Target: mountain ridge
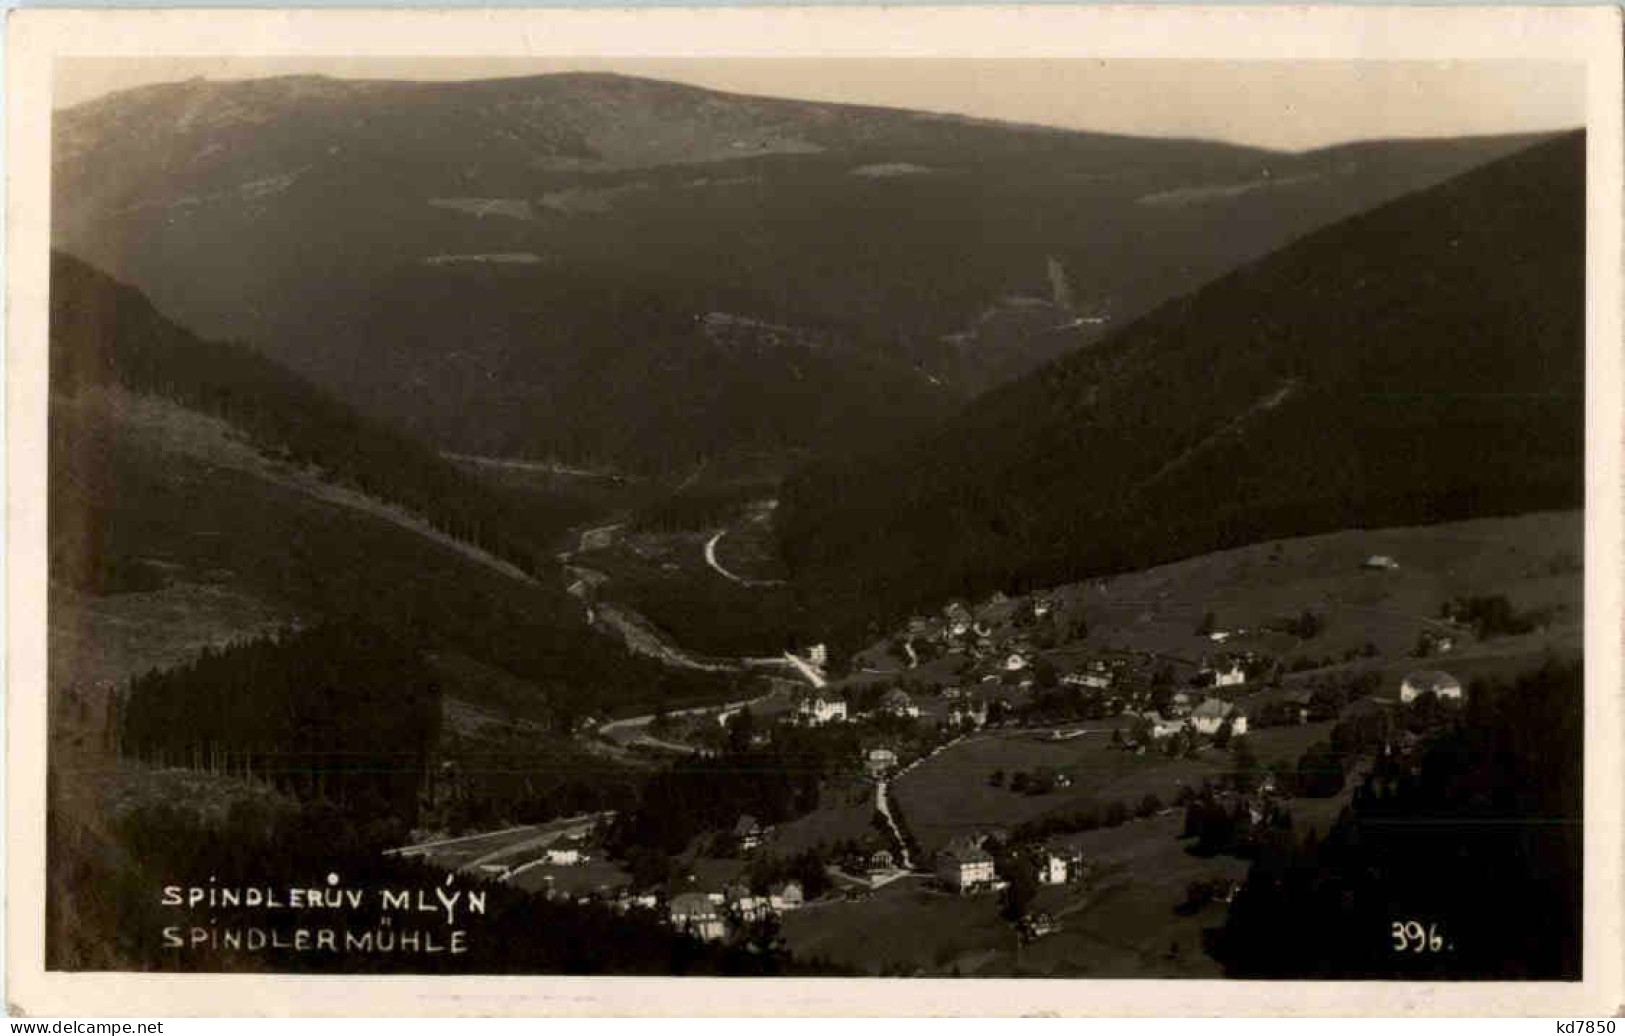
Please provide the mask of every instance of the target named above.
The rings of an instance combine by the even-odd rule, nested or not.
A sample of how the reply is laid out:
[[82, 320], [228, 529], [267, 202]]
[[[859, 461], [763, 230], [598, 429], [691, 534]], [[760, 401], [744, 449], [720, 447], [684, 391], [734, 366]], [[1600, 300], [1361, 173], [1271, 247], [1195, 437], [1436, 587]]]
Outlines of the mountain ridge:
[[[1505, 153], [1524, 138], [1362, 144], [1305, 155], [957, 119], [932, 113], [729, 94], [650, 79], [592, 74], [445, 83], [295, 78], [144, 86], [62, 110], [55, 123], [53, 241], [144, 290], [162, 310], [207, 337], [243, 340], [362, 410], [449, 451], [508, 457], [553, 456], [679, 478], [706, 460], [725, 473], [738, 455], [777, 457], [779, 466], [914, 435], [982, 391], [1065, 351], [1097, 342], [1106, 329], [1314, 226]], [[714, 311], [796, 331], [789, 346], [753, 332], [745, 348], [718, 349], [698, 321]], [[1046, 269], [1062, 268], [1071, 291], [1054, 298]], [[1171, 191], [1180, 204], [1135, 203]]]

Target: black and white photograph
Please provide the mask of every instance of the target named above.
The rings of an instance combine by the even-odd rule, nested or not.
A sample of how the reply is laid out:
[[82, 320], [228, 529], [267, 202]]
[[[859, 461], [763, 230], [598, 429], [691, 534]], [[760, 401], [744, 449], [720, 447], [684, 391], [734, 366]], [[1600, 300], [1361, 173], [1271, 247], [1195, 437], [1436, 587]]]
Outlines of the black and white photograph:
[[1587, 796], [1588, 756], [1620, 747], [1587, 711], [1587, 676], [1600, 646], [1587, 631], [1596, 494], [1587, 492], [1598, 392], [1587, 267], [1595, 124], [1586, 62], [1553, 56], [1436, 59], [922, 55], [549, 54], [542, 33], [523, 52], [68, 54], [51, 63], [43, 339], [11, 341], [43, 369], [41, 643], [43, 821], [37, 911], [46, 973], [839, 978], [1275, 980], [1578, 984], [1587, 978], [1588, 889], [1588, 827], [1620, 808]]

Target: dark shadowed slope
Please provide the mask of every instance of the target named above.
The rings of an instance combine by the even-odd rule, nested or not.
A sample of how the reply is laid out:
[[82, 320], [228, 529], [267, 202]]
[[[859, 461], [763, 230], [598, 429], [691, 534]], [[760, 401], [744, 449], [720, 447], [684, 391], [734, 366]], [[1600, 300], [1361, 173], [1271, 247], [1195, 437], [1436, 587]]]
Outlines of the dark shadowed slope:
[[564, 75], [465, 83], [352, 82], [306, 77], [227, 83], [191, 82], [131, 89], [57, 114], [53, 168], [55, 242], [145, 290], [163, 310], [207, 336], [241, 338], [361, 407], [454, 452], [606, 464], [682, 476], [709, 460], [710, 471], [894, 441], [943, 417], [977, 392], [1100, 336], [1149, 307], [1313, 228], [1485, 162], [1519, 145], [1509, 139], [1359, 144], [1294, 156], [1204, 142], [1135, 139], [987, 123], [908, 112], [739, 96], [618, 75]]
[[1077, 352], [975, 402], [944, 429], [875, 459], [817, 466], [788, 486], [780, 516], [786, 556], [816, 611], [834, 628], [862, 632], [865, 622], [957, 595], [1064, 582], [1084, 575], [1132, 568], [1268, 538], [1350, 527], [1419, 523], [1578, 505], [1584, 497], [1584, 138], [1571, 134], [1321, 231], [1159, 310], [1095, 349]]
[[465, 657], [523, 687], [506, 705], [521, 714], [561, 722], [635, 701], [652, 705], [666, 697], [725, 696], [731, 689], [710, 674], [672, 673], [588, 629], [579, 603], [566, 595], [550, 552], [558, 527], [529, 522], [508, 500], [401, 435], [363, 419], [298, 377], [244, 348], [199, 339], [158, 314], [140, 293], [60, 254], [52, 267], [50, 486], [52, 685], [115, 682], [149, 666], [172, 664], [199, 645], [262, 632], [280, 623], [361, 618], [420, 648]]

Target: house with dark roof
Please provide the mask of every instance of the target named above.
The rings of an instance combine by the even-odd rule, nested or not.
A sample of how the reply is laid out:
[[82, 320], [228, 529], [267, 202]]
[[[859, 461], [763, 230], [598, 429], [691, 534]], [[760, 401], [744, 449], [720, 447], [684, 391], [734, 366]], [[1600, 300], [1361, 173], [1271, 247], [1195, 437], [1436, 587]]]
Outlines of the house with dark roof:
[[720, 907], [706, 893], [690, 892], [680, 894], [672, 898], [669, 905], [669, 917], [673, 928], [705, 940], [720, 940], [726, 936], [726, 923]]
[[1446, 672], [1434, 670], [1419, 670], [1407, 674], [1401, 683], [1400, 694], [1401, 702], [1410, 703], [1425, 693], [1431, 693], [1442, 699], [1461, 700], [1463, 693], [1462, 685], [1457, 678]]
[[752, 815], [746, 814], [740, 816], [734, 827], [733, 832], [742, 851], [750, 851], [760, 846], [767, 832]]

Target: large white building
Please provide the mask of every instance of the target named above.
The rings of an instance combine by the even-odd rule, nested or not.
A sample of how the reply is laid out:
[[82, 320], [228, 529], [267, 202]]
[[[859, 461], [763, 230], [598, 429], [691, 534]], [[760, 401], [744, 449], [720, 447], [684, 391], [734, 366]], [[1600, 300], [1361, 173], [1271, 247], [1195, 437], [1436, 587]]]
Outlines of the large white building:
[[936, 856], [936, 874], [949, 888], [961, 893], [968, 893], [992, 886], [996, 879], [994, 858], [970, 839], [955, 839]]
[[1441, 699], [1461, 700], [1463, 693], [1462, 685], [1458, 679], [1448, 673], [1432, 670], [1410, 672], [1404, 677], [1400, 690], [1401, 701], [1407, 703], [1412, 702], [1423, 694], [1431, 692]]

